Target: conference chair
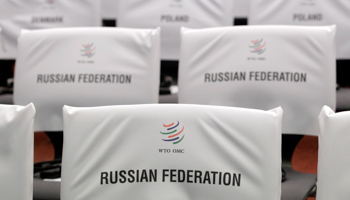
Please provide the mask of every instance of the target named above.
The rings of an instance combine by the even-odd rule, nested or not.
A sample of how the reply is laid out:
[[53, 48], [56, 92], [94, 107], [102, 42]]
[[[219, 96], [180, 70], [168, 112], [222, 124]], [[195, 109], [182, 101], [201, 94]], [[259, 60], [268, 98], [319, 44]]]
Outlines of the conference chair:
[[232, 26], [233, 22], [233, 14], [234, 6], [232, 0], [224, 0], [208, 1], [194, 0], [190, 1], [172, 0], [161, 1], [157, 0], [135, 0], [131, 1], [127, 0], [119, 0], [118, 5], [118, 27], [143, 28], [152, 28], [161, 27], [162, 31], [161, 36], [161, 60], [173, 61], [179, 59], [180, 37], [180, 27], [184, 26], [194, 28], [216, 27], [223, 26]]
[[[28, 31], [23, 31], [19, 37], [18, 56], [15, 72], [14, 97], [14, 103], [21, 105], [31, 102], [35, 104], [37, 111], [35, 126], [35, 131], [56, 132], [49, 134], [55, 137], [62, 136], [63, 125], [62, 108], [65, 105], [80, 106], [84, 107], [108, 105], [158, 103], [159, 79], [160, 29], [154, 29], [99, 28], [98, 28], [62, 28], [58, 29], [47, 29]], [[56, 154], [61, 152], [62, 144], [54, 142]], [[56, 183], [49, 182], [55, 190], [59, 189]]]
[[63, 131], [62, 116], [62, 109], [63, 105], [84, 106], [94, 106], [127, 104], [158, 103], [159, 71], [159, 29], [145, 29], [105, 28], [62, 28], [31, 31], [22, 31], [19, 41], [19, 49], [17, 63], [15, 71], [14, 102], [20, 105], [33, 102], [38, 110], [35, 125], [37, 131]]
[[62, 183], [61, 200], [80, 199], [88, 200], [97, 199], [131, 199], [135, 200], [172, 199], [192, 200], [207, 199], [247, 199], [275, 200], [280, 199], [281, 184], [280, 179], [281, 155], [280, 151], [281, 139], [281, 128], [282, 108], [277, 108], [267, 111], [227, 107], [194, 105], [162, 104], [155, 105], [127, 105], [86, 108], [71, 107], [65, 106], [63, 110], [64, 116], [64, 144], [62, 166]]
[[[337, 24], [336, 45], [337, 73], [337, 83], [340, 88], [337, 92], [337, 99], [344, 99], [345, 100], [349, 98], [349, 90], [346, 96], [343, 95], [344, 91], [348, 90], [348, 86], [350, 86], [350, 82], [347, 74], [350, 63], [350, 38], [349, 40], [350, 26], [349, 22], [350, 20], [350, 2], [346, 0], [321, 0], [323, 1], [311, 0], [293, 1], [287, 0], [256, 0], [250, 1], [249, 24], [252, 25], [298, 25], [313, 26], [330, 25]], [[350, 107], [349, 103], [344, 105], [342, 100], [339, 100], [337, 106], [337, 110], [342, 110]]]
[[34, 134], [33, 126], [35, 111], [33, 104], [26, 105], [28, 106], [6, 105], [0, 105], [0, 199], [13, 199], [32, 200], [33, 192], [33, 132]]
[[[349, 88], [350, 84], [347, 69], [350, 64], [350, 41], [348, 36], [350, 31], [350, 26], [348, 22], [350, 19], [350, 2], [346, 0], [339, 0], [335, 1], [331, 0], [323, 0], [321, 1], [313, 0], [291, 1], [285, 0], [256, 0], [250, 1], [249, 24], [252, 25], [300, 25], [308, 26], [337, 24], [336, 45], [336, 79], [338, 86], [336, 92], [336, 111], [347, 110], [350, 108], [350, 104], [348, 100], [350, 97], [350, 92]], [[317, 145], [316, 140], [312, 139], [316, 142], [310, 143], [310, 145]], [[315, 149], [308, 149], [307, 151], [311, 153]], [[307, 139], [305, 137], [299, 142], [301, 143]], [[299, 143], [295, 150], [298, 151]], [[293, 158], [296, 157], [293, 153]]]
[[29, 1], [25, 0], [4, 0], [0, 2], [0, 26], [3, 30], [3, 38], [2, 49], [0, 49], [0, 59], [16, 59], [17, 55], [17, 40], [22, 29], [26, 29], [30, 30], [37, 29], [63, 27], [82, 27], [101, 26], [101, 8], [99, 0], [81, 0], [77, 1], [65, 0], [33, 0]]
[[[318, 114], [323, 105], [328, 105], [335, 109], [335, 51], [334, 46], [335, 26], [319, 27], [277, 26], [249, 26], [245, 27], [234, 27], [203, 29], [182, 29], [181, 55], [179, 73], [179, 103], [232, 106], [267, 110], [280, 105], [284, 111], [282, 133], [289, 134], [318, 135]], [[284, 168], [287, 172], [287, 180], [282, 186], [282, 199], [290, 199], [289, 194], [293, 197], [299, 193], [306, 194], [315, 183], [316, 175], [306, 175], [310, 179], [302, 180], [294, 185], [290, 185], [294, 172], [291, 168]], [[295, 187], [304, 186], [296, 191], [291, 190]]]
[[317, 194], [316, 199], [319, 200], [332, 199], [345, 200], [350, 198], [349, 185], [349, 173], [350, 161], [348, 156], [350, 152], [348, 146], [350, 138], [348, 133], [350, 128], [349, 123], [350, 115], [349, 111], [336, 113], [329, 107], [325, 106], [322, 110], [319, 116], [320, 128], [321, 132], [319, 138], [318, 171]]
[[[141, 28], [152, 28], [161, 27], [162, 30], [161, 35], [161, 73], [162, 77], [167, 77], [167, 79], [172, 79], [171, 85], [176, 86], [178, 74], [178, 66], [180, 43], [180, 28], [183, 26], [194, 28], [229, 26], [233, 26], [234, 10], [234, 0], [219, 0], [211, 1], [193, 0], [189, 1], [177, 0], [166, 0], [162, 1], [156, 0], [119, 0], [118, 5], [117, 16], [118, 20], [117, 25], [118, 27]], [[162, 82], [160, 90], [161, 94], [160, 98], [160, 102], [171, 103], [176, 102], [177, 94], [172, 93], [173, 89], [168, 86], [166, 82]]]

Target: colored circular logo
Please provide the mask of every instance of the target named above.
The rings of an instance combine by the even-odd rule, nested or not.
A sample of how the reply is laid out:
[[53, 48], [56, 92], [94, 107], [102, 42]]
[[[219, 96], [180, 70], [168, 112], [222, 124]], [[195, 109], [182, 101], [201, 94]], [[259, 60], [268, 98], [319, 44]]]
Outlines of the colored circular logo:
[[90, 44], [84, 44], [82, 45], [83, 49], [79, 50], [84, 53], [80, 55], [90, 58], [94, 56], [95, 54], [96, 47], [92, 45], [94, 44], [92, 43]]
[[183, 132], [184, 130], [184, 126], [181, 126], [179, 121], [175, 122], [177, 123], [165, 124], [163, 124], [163, 129], [166, 131], [162, 131], [160, 132], [165, 138], [166, 136], [166, 139], [162, 139], [163, 141], [168, 142], [172, 142], [173, 144], [177, 144], [181, 142], [185, 136]]
[[258, 39], [256, 40], [252, 41], [251, 40], [252, 46], [248, 46], [251, 48], [251, 52], [254, 53], [256, 53], [260, 55], [261, 54], [265, 52], [266, 50], [266, 42], [263, 41], [263, 39]]

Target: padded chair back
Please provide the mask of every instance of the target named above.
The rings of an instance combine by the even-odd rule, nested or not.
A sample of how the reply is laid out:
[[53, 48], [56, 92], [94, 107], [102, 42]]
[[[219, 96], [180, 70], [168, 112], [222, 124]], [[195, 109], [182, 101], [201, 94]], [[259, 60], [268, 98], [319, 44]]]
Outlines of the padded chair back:
[[2, 29], [0, 26], [0, 51], [6, 52], [7, 51], [5, 45], [4, 40], [2, 34]]
[[128, 104], [158, 103], [160, 63], [160, 33], [160, 29], [146, 29], [142, 30], [117, 28], [64, 28], [62, 29], [51, 29], [31, 31], [23, 31], [19, 39], [19, 51], [18, 60], [15, 71], [14, 102], [20, 105], [33, 102], [37, 109], [36, 130], [55, 131], [63, 131], [62, 109], [63, 105], [82, 106], [94, 106]]
[[319, 117], [320, 123], [320, 128], [321, 132], [319, 138], [318, 174], [317, 193], [317, 200], [326, 200], [330, 199], [345, 200], [350, 198], [349, 184], [350, 174], [349, 175], [350, 161], [349, 157], [350, 151], [349, 147], [350, 135], [350, 112], [343, 112], [335, 114], [331, 108], [325, 106], [322, 110]]
[[235, 0], [234, 5], [235, 3], [234, 8], [235, 19], [236, 18], [247, 18], [249, 14], [249, 1], [245, 0]]
[[99, 199], [132, 199], [149, 200], [160, 199], [164, 200], [177, 199], [189, 200], [200, 199], [216, 199], [275, 200], [280, 199], [281, 185], [281, 125], [282, 111], [280, 107], [269, 111], [213, 106], [183, 105], [158, 105], [133, 105], [86, 108], [64, 107], [64, 143], [63, 150], [61, 196], [61, 200], [82, 199], [86, 200]]
[[162, 46], [161, 60], [179, 60], [180, 31], [180, 27], [184, 26], [194, 28], [216, 27], [223, 26], [231, 26], [233, 23], [233, 0], [213, 0], [209, 1], [195, 0], [188, 1], [176, 0], [131, 0], [119, 0], [118, 11], [118, 26], [122, 27], [141, 28], [152, 28], [161, 27], [162, 31], [161, 42]]
[[218, 105], [242, 107], [267, 110], [281, 105], [285, 112], [283, 120], [283, 133], [298, 133], [315, 135], [319, 133], [317, 116], [322, 106], [327, 105], [335, 108], [335, 90], [336, 86], [335, 75], [335, 51], [334, 42], [335, 26], [323, 27], [273, 26], [250, 26], [246, 27], [234, 27], [203, 29], [182, 29], [181, 55], [179, 71], [179, 103]]
[[100, 0], [80, 0], [78, 1], [66, 0], [3, 0], [0, 3], [0, 25], [3, 29], [3, 44], [4, 48], [0, 51], [0, 59], [16, 59], [17, 55], [17, 40], [22, 29], [26, 29], [30, 30], [35, 29], [62, 27], [73, 27], [80, 26], [78, 27], [101, 26], [100, 5]]
[[324, 25], [330, 25], [337, 24], [336, 47], [337, 59], [350, 59], [350, 40], [349, 36], [350, 28], [350, 5], [350, 1], [346, 0], [320, 0], [322, 1], [314, 0], [298, 0], [294, 1], [288, 0], [254, 0], [250, 1], [249, 24], [252, 25], [308, 25], [306, 26], [315, 25], [321, 26]]
[[26, 106], [4, 105], [0, 105], [0, 199], [9, 199], [33, 200], [33, 153], [34, 133], [33, 126], [35, 111], [33, 104], [30, 104]]

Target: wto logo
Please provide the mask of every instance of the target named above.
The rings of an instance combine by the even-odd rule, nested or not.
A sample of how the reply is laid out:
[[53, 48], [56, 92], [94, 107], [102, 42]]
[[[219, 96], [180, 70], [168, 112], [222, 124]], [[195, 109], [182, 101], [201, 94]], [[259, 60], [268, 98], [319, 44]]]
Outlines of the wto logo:
[[248, 46], [251, 48], [251, 52], [253, 53], [262, 54], [266, 51], [266, 42], [263, 41], [263, 39], [256, 39], [258, 40], [251, 41], [252, 45], [253, 46]]
[[177, 127], [181, 127], [179, 121], [177, 121], [177, 124], [173, 123], [167, 125], [163, 124], [164, 129], [166, 129], [166, 131], [164, 132], [159, 132], [163, 135], [166, 136], [167, 139], [162, 139], [163, 141], [168, 142], [173, 142], [173, 144], [177, 144], [181, 142], [183, 139], [185, 135], [181, 133], [184, 131], [184, 125], [181, 130]]
[[89, 44], [82, 45], [83, 49], [79, 50], [84, 53], [80, 55], [86, 57], [90, 58], [94, 56], [96, 52], [95, 53], [96, 47], [93, 47], [93, 43]]

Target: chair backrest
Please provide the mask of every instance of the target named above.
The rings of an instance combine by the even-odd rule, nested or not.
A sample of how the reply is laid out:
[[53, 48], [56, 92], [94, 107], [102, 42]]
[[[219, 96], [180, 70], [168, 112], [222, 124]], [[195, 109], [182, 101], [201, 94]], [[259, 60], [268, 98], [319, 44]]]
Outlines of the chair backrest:
[[234, 5], [234, 12], [235, 18], [247, 18], [249, 14], [249, 0], [235, 0]]
[[314, 135], [319, 133], [317, 116], [322, 106], [327, 105], [335, 108], [335, 90], [336, 86], [335, 75], [335, 53], [334, 40], [335, 26], [323, 27], [273, 26], [249, 26], [245, 27], [234, 27], [203, 29], [182, 29], [181, 54], [179, 72], [179, 103], [187, 103], [232, 106], [267, 110], [281, 105], [285, 112], [283, 120], [283, 133], [304, 134]]
[[101, 15], [103, 19], [117, 19], [117, 13], [118, 1], [120, 0], [101, 0], [101, 11], [102, 9]]
[[349, 171], [350, 165], [350, 157], [349, 159], [350, 152], [349, 146], [350, 138], [350, 112], [343, 112], [335, 114], [331, 108], [325, 106], [322, 110], [319, 117], [321, 132], [319, 138], [318, 165], [317, 200], [324, 200], [335, 199], [344, 200], [350, 198], [350, 193], [349, 189], [350, 185], [349, 181], [350, 177]]
[[7, 51], [5, 45], [4, 40], [2, 34], [2, 29], [0, 26], [0, 51], [5, 52]]
[[252, 25], [316, 25], [320, 26], [323, 25], [330, 25], [337, 24], [336, 44], [337, 48], [336, 51], [338, 59], [350, 59], [350, 40], [349, 36], [350, 28], [350, 5], [350, 1], [346, 0], [320, 0], [322, 1], [314, 0], [297, 0], [293, 1], [289, 0], [254, 0], [250, 1], [249, 24]]
[[5, 44], [5, 38], [4, 38], [2, 29], [0, 26], [0, 52], [5, 53], [7, 52], [7, 48]]
[[252, 199], [271, 200], [280, 199], [281, 187], [281, 133], [281, 123], [282, 111], [280, 107], [269, 111], [213, 106], [187, 105], [139, 105], [87, 108], [64, 107], [64, 143], [63, 150], [61, 200], [80, 199], [88, 200], [97, 199], [138, 199], [147, 200], [160, 199], [164, 200], [171, 199], [218, 199], [222, 200], [235, 199], [254, 200]]
[[63, 105], [82, 106], [97, 106], [127, 104], [158, 103], [160, 63], [160, 29], [154, 29], [95, 28], [63, 28], [61, 29], [50, 29], [30, 31], [23, 31], [19, 39], [19, 50], [17, 63], [15, 71], [14, 92], [14, 103], [21, 105], [33, 102], [37, 109], [37, 115], [35, 125], [36, 130], [53, 131], [63, 131], [62, 118], [62, 109]]
[[3, 45], [6, 50], [0, 50], [0, 59], [16, 59], [17, 53], [17, 40], [22, 29], [26, 29], [30, 30], [35, 29], [62, 27], [77, 27], [99, 26], [101, 25], [100, 6], [100, 0], [78, 0], [80, 1], [64, 0], [2, 0], [0, 3], [0, 25], [3, 29]]
[[200, 28], [226, 26], [231, 26], [233, 23], [233, 0], [213, 0], [209, 1], [195, 0], [188, 1], [176, 0], [131, 0], [119, 0], [118, 11], [118, 26], [122, 27], [141, 28], [152, 28], [161, 27], [162, 31], [161, 44], [162, 42], [161, 55], [161, 60], [179, 60], [180, 28], [183, 26], [194, 28]]
[[34, 133], [33, 126], [35, 111], [33, 104], [25, 106], [5, 105], [0, 105], [0, 199], [12, 199], [33, 200], [33, 145], [34, 141], [33, 136]]

